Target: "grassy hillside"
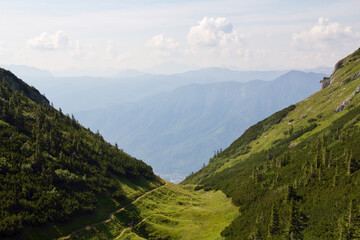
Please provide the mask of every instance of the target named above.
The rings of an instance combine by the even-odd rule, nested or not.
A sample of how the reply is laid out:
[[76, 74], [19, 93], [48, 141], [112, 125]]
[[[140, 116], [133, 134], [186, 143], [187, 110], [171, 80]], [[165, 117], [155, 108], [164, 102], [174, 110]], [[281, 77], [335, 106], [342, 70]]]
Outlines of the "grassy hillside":
[[109, 213], [151, 189], [162, 184], [161, 180], [154, 175], [151, 167], [127, 154], [104, 141], [101, 135], [84, 128], [72, 117], [66, 115], [50, 106], [49, 101], [35, 89], [29, 86], [8, 71], [0, 69], [0, 238], [24, 238], [28, 239], [49, 238], [67, 233], [81, 226], [107, 218]]
[[221, 234], [229, 239], [312, 239], [358, 239], [360, 235], [360, 194], [359, 190], [360, 172], [360, 93], [360, 49], [338, 63], [330, 79], [331, 85], [302, 101], [279, 112], [251, 127], [238, 139], [225, 150], [215, 155], [203, 169], [187, 178], [183, 183], [199, 183], [206, 189], [223, 190], [240, 209], [240, 216]]
[[222, 239], [220, 233], [238, 214], [237, 208], [231, 202], [221, 191], [213, 192], [215, 191], [194, 190], [194, 186], [181, 186], [169, 183], [154, 190], [133, 202], [132, 204], [114, 213], [110, 220], [101, 223], [95, 226], [89, 226], [82, 230], [61, 239], [200, 239]]

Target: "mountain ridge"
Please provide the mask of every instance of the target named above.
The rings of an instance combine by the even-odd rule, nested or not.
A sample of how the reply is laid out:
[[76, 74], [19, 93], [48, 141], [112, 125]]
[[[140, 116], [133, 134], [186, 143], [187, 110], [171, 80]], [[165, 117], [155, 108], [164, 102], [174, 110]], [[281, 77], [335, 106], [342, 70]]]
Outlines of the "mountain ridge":
[[[234, 82], [229, 82], [206, 84], [193, 84], [180, 87], [174, 90], [148, 97], [136, 103], [121, 104], [117, 107], [75, 114], [80, 121], [94, 130], [99, 130], [110, 142], [116, 142], [133, 155], [150, 163], [159, 174], [169, 180], [172, 174], [180, 177], [198, 169], [212, 156], [212, 152], [227, 146], [242, 132], [250, 125], [288, 104], [294, 103], [302, 99], [320, 88], [319, 79], [323, 78], [323, 74], [305, 73], [298, 71], [292, 71], [273, 81], [265, 81], [257, 80], [244, 83]], [[171, 175], [167, 169], [171, 165]], [[168, 161], [173, 162], [169, 166]]]
[[[204, 189], [214, 189], [224, 191], [240, 209], [240, 216], [221, 233], [227, 239], [334, 239], [340, 236], [355, 240], [360, 230], [360, 220], [355, 220], [350, 225], [344, 222], [352, 216], [359, 216], [360, 196], [357, 190], [360, 177], [360, 161], [359, 142], [360, 98], [357, 93], [360, 85], [360, 48], [337, 63], [333, 73], [330, 77], [331, 83], [328, 87], [291, 106], [276, 113], [252, 126], [226, 149], [218, 153], [199, 171], [189, 176], [182, 184], [194, 183], [201, 184]], [[345, 101], [346, 105], [339, 111], [337, 110]]]

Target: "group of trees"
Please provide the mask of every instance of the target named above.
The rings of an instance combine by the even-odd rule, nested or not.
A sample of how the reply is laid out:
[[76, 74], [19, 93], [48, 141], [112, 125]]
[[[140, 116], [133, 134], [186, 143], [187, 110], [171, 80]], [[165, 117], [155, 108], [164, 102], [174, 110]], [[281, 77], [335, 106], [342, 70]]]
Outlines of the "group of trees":
[[[243, 161], [218, 173], [211, 174], [199, 181], [203, 188], [221, 190], [227, 194], [240, 209], [241, 215], [231, 223], [221, 234], [229, 239], [243, 239], [245, 235], [250, 239], [359, 239], [360, 224], [359, 220], [360, 192], [356, 190], [360, 181], [360, 127], [358, 123], [360, 119], [360, 107], [353, 107], [351, 110], [323, 130], [295, 146], [289, 147], [294, 135], [300, 135], [310, 130], [304, 128], [299, 131], [294, 129], [292, 133], [280, 141], [276, 141], [270, 149], [253, 154]], [[196, 178], [201, 172], [210, 169], [220, 162], [224, 162], [228, 158], [234, 157], [243, 146], [235, 143], [213, 159], [211, 164], [202, 169], [199, 173], [193, 174], [190, 178]], [[309, 129], [313, 128], [310, 122]]]
[[126, 198], [119, 184], [122, 179], [135, 182], [140, 179], [151, 180], [156, 178], [151, 167], [104, 141], [100, 134], [94, 133], [80, 125], [75, 119], [56, 110], [49, 104], [40, 104], [33, 101], [22, 91], [15, 91], [3, 75], [7, 73], [1, 72], [0, 80], [0, 235], [8, 236], [20, 231], [25, 226], [38, 225], [49, 221], [64, 222], [76, 215], [94, 212], [97, 202], [97, 196], [101, 193], [109, 194], [116, 201], [121, 202]]

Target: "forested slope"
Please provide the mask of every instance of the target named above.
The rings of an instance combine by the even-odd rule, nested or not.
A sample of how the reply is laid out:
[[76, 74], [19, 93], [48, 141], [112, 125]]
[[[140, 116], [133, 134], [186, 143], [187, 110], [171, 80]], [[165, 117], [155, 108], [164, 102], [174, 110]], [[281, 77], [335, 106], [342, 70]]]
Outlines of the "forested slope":
[[[155, 176], [151, 167], [127, 154], [106, 142], [99, 133], [94, 133], [83, 127], [72, 117], [65, 115], [51, 106], [48, 100], [35, 89], [29, 86], [10, 72], [0, 68], [0, 238], [8, 237], [21, 238], [49, 238], [66, 233], [87, 222], [96, 221], [107, 217], [109, 212], [130, 201], [139, 195], [163, 183]], [[76, 220], [80, 216], [87, 216], [81, 220]]]
[[331, 85], [306, 99], [275, 114], [251, 127], [238, 139], [225, 150], [215, 155], [203, 169], [187, 178], [183, 183], [199, 183], [205, 189], [223, 190], [240, 209], [240, 216], [221, 234], [229, 239], [360, 239], [360, 194], [359, 190], [360, 172], [360, 88], [360, 48], [352, 54], [337, 63], [331, 77], [322, 79]]

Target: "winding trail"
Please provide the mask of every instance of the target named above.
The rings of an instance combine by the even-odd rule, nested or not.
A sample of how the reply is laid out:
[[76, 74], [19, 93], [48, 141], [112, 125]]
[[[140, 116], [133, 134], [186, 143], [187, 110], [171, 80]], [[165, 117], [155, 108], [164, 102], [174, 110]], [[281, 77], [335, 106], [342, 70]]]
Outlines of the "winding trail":
[[[189, 198], [189, 206], [185, 207], [182, 209], [175, 211], [165, 213], [168, 214], [178, 213], [190, 208], [193, 207], [192, 200], [192, 198]], [[124, 228], [121, 232], [115, 239], [116, 240], [121, 239], [121, 238], [125, 233], [127, 230], [131, 231], [132, 227], [126, 227], [128, 228]], [[151, 214], [142, 219], [142, 220], [135, 225], [135, 227], [139, 226], [141, 224], [145, 221], [150, 217], [159, 213], [153, 213], [155, 214]], [[161, 187], [164, 187], [167, 183], [166, 181], [166, 184]]]
[[[166, 182], [165, 183], [165, 184], [155, 188], [149, 191], [138, 197], [130, 203], [125, 205], [118, 209], [110, 213], [109, 214], [108, 218], [104, 220], [103, 221], [88, 225], [85, 226], [77, 229], [68, 234], [56, 238], [54, 239], [63, 240], [68, 239], [70, 238], [72, 234], [79, 232], [79, 231], [88, 229], [93, 228], [99, 225], [104, 223], [109, 222], [114, 214], [119, 212], [123, 210], [129, 206], [135, 203], [144, 197], [151, 193], [164, 187], [170, 183]], [[121, 232], [123, 233], [127, 228], [126, 228]]]

